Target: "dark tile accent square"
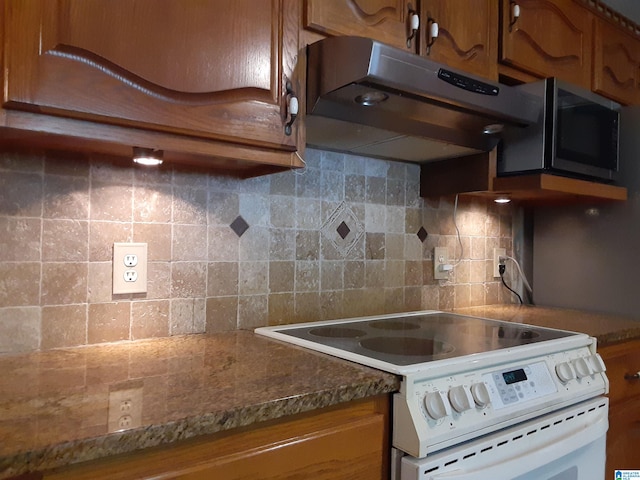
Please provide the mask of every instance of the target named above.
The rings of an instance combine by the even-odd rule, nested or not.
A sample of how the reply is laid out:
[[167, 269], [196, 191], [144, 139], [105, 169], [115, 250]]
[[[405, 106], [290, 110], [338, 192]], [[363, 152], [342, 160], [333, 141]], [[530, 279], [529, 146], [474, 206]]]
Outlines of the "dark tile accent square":
[[340, 237], [344, 240], [350, 232], [351, 231], [347, 224], [343, 221], [342, 221], [336, 230]]
[[364, 233], [364, 227], [353, 212], [345, 202], [342, 202], [327, 219], [321, 227], [321, 231], [324, 238], [330, 242], [340, 255], [344, 257], [350, 252]]
[[244, 234], [249, 227], [249, 226], [242, 216], [239, 215], [230, 225], [230, 228], [240, 237]]
[[424, 243], [428, 235], [428, 233], [424, 227], [420, 227], [420, 228], [417, 233], [417, 235], [421, 242]]

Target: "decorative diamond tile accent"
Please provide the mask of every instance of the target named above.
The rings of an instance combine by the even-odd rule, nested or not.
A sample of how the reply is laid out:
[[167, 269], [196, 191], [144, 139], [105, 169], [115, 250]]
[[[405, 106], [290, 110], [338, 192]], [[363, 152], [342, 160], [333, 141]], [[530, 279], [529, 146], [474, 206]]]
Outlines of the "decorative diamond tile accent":
[[347, 224], [343, 221], [338, 227], [336, 230], [337, 230], [337, 232], [343, 240], [344, 240], [349, 233], [350, 229]]
[[424, 243], [428, 235], [428, 233], [425, 228], [421, 226], [417, 233], [417, 235], [421, 242]]
[[244, 220], [242, 216], [239, 215], [239, 216], [235, 218], [233, 222], [230, 224], [230, 228], [240, 237], [244, 234], [249, 227], [248, 223]]
[[321, 229], [323, 235], [336, 249], [344, 258], [351, 251], [364, 232], [364, 227], [347, 204], [342, 202], [334, 211], [325, 222]]

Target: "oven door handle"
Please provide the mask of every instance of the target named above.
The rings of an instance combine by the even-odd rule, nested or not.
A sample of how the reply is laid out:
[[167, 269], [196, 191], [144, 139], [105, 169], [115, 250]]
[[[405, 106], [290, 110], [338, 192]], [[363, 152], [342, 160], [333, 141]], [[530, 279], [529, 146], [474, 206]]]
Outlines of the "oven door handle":
[[[470, 480], [493, 479], [509, 479], [519, 477], [531, 471], [532, 466], [538, 466], [545, 465], [568, 455], [606, 435], [608, 428], [608, 422], [606, 417], [582, 429], [573, 430], [570, 435], [560, 438], [541, 448], [530, 451], [521, 447], [520, 451], [510, 455], [508, 459], [501, 462], [483, 466], [476, 469], [463, 471], [459, 470], [436, 474], [426, 477], [430, 480]], [[527, 460], [522, 461], [525, 455]]]

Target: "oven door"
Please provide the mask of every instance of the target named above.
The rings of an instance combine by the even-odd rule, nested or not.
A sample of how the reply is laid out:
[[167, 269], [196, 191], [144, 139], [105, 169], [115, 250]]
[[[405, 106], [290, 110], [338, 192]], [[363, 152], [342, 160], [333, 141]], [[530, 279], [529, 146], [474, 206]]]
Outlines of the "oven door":
[[406, 456], [401, 459], [401, 480], [602, 480], [605, 475], [605, 442], [608, 425], [608, 398], [598, 397], [491, 434], [432, 454], [422, 459]]

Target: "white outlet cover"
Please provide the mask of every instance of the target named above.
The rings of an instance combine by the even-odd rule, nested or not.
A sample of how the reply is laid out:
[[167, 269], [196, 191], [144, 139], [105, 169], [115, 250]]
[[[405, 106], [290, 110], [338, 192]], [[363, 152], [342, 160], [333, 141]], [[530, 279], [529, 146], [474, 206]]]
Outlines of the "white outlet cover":
[[[112, 279], [113, 287], [112, 291], [114, 295], [124, 294], [143, 293], [147, 293], [147, 257], [148, 243], [114, 243], [113, 250], [113, 275]], [[126, 257], [129, 261], [134, 255], [136, 259], [136, 265], [132, 267], [126, 265], [132, 261], [125, 262]], [[135, 280], [131, 280], [132, 276]]]
[[506, 256], [506, 249], [504, 248], [494, 248], [493, 263], [493, 277], [495, 278], [499, 278], [500, 276], [499, 269], [498, 264], [499, 266], [499, 257], [502, 256]]
[[108, 432], [115, 432], [128, 429], [140, 427], [142, 423], [143, 397], [143, 387], [118, 390], [109, 392], [108, 421]]
[[435, 247], [434, 250], [433, 266], [434, 268], [434, 279], [439, 280], [444, 280], [449, 279], [449, 271], [442, 271], [439, 266], [448, 264], [448, 249], [445, 247]]

